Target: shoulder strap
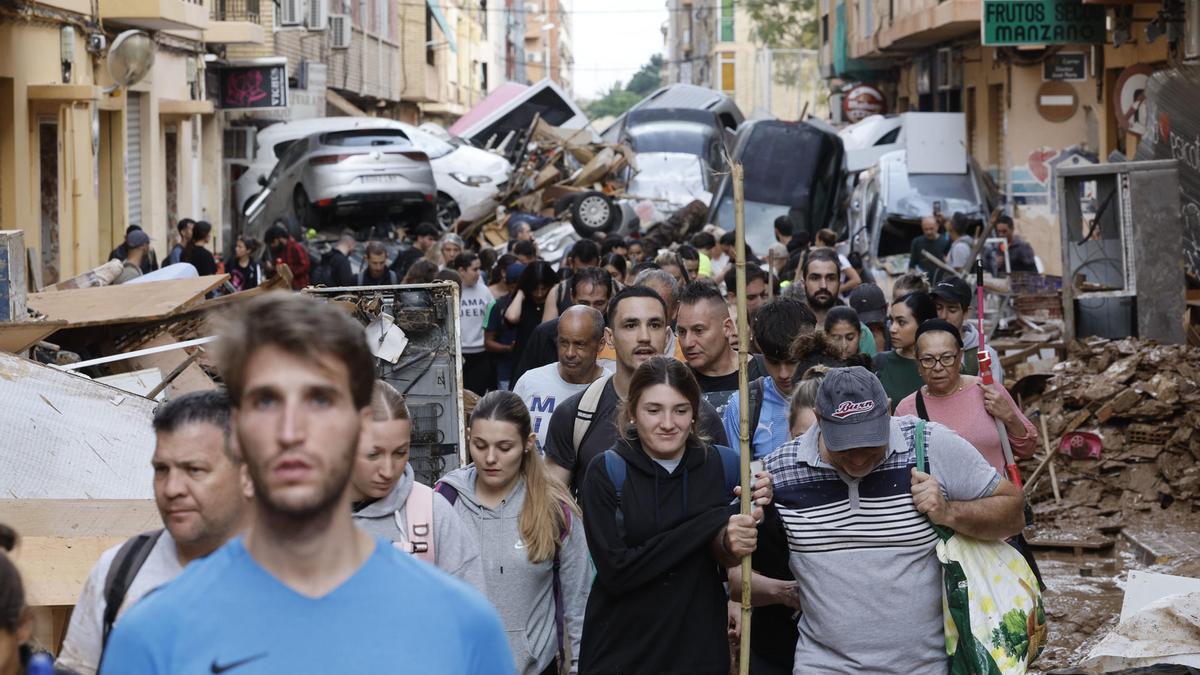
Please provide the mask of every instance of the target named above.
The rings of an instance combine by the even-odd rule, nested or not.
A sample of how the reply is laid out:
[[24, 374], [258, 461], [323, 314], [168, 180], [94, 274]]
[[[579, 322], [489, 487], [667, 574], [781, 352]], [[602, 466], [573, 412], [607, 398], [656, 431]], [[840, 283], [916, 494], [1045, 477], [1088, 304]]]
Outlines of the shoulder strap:
[[612, 376], [606, 375], [596, 380], [584, 391], [576, 410], [573, 433], [573, 448], [577, 454], [592, 425], [603, 391]]
[[732, 498], [733, 492], [735, 487], [740, 484], [740, 453], [732, 448], [721, 445], [715, 445], [714, 447], [718, 454], [723, 465], [726, 493]]
[[458, 497], [458, 492], [456, 488], [444, 482], [439, 481], [434, 486], [433, 490], [444, 497], [449, 502], [451, 506], [454, 506]]
[[[406, 531], [411, 553], [421, 559], [431, 563], [436, 563], [435, 541], [432, 532], [434, 491], [430, 488], [414, 481], [411, 491], [405, 503], [406, 519]], [[396, 517], [400, 518], [397, 510]]]
[[917, 412], [919, 417], [922, 421], [929, 421], [930, 419], [923, 396], [919, 387], [916, 392], [916, 397], [915, 399]]
[[613, 448], [604, 452], [604, 461], [607, 474], [614, 487], [616, 499], [616, 504], [614, 516], [619, 536], [622, 540], [626, 539], [623, 519], [622, 500], [623, 485], [626, 478], [626, 467], [625, 460]]
[[102, 653], [122, 604], [131, 585], [155, 545], [161, 536], [163, 529], [140, 534], [127, 540], [117, 552], [106, 576], [103, 595], [105, 602], [102, 625]]
[[563, 596], [561, 576], [561, 549], [570, 533], [572, 514], [569, 506], [560, 502], [564, 519], [559, 541], [553, 559], [553, 592], [555, 604], [555, 621], [558, 652], [558, 668], [561, 673], [567, 666], [566, 651], [565, 601]]
[[923, 419], [916, 423], [914, 431], [914, 436], [916, 455], [916, 466], [918, 470], [924, 473], [928, 473], [925, 442], [925, 420]]

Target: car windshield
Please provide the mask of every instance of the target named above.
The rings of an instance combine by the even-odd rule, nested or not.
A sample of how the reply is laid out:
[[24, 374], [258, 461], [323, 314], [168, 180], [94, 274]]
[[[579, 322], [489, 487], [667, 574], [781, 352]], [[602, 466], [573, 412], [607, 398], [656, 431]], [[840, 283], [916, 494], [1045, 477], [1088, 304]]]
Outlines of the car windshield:
[[630, 140], [630, 145], [634, 151], [639, 153], [660, 152], [685, 153], [704, 157], [714, 131], [709, 127], [698, 124], [683, 123], [675, 121], [643, 123], [630, 128], [626, 132]]
[[437, 159], [446, 155], [454, 151], [457, 147], [445, 141], [444, 141], [429, 133], [416, 128], [407, 131], [408, 136], [416, 148], [426, 153], [430, 159]]
[[889, 214], [904, 218], [916, 219], [933, 214], [934, 201], [941, 201], [941, 213], [950, 214], [961, 212], [968, 215], [976, 215], [984, 211], [971, 174], [908, 174], [901, 169], [892, 174], [891, 198], [888, 207]]
[[[752, 252], [763, 257], [771, 244], [775, 243], [774, 232], [774, 220], [781, 215], [788, 215], [791, 210], [788, 206], [746, 200], [745, 205], [745, 213], [746, 241]], [[723, 228], [732, 231], [735, 224], [734, 201], [731, 192], [725, 193], [717, 208], [714, 222], [722, 224]]]
[[365, 129], [327, 133], [322, 135], [320, 141], [322, 145], [345, 147], [369, 147], [402, 144], [409, 144], [409, 137], [401, 130], [383, 129]]

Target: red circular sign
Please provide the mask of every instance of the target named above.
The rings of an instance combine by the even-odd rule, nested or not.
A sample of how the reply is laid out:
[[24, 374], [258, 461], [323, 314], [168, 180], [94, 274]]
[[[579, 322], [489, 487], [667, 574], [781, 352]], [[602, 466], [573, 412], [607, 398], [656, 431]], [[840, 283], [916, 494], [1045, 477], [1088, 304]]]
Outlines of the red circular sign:
[[851, 123], [858, 122], [871, 115], [886, 113], [887, 109], [886, 99], [881, 91], [871, 85], [856, 85], [846, 93], [843, 99], [843, 111], [845, 119]]

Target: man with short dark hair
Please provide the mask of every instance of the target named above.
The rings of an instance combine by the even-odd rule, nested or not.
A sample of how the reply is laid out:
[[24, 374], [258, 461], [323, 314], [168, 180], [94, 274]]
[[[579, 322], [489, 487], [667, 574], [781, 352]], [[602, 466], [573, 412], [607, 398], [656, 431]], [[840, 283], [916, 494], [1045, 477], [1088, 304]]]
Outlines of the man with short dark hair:
[[[758, 310], [751, 328], [756, 346], [761, 351], [766, 374], [752, 382], [750, 393], [760, 412], [756, 417], [752, 405], [750, 439], [754, 458], [760, 459], [790, 440], [790, 427], [788, 423], [789, 404], [798, 361], [791, 353], [792, 340], [806, 328], [811, 331], [816, 324], [815, 316], [803, 303], [793, 298], [782, 297], [772, 300]], [[723, 421], [727, 437], [740, 439], [740, 395], [735, 391], [723, 413]]]
[[172, 248], [163, 265], [170, 265], [179, 263], [184, 249], [190, 241], [192, 236], [195, 220], [188, 218], [183, 218], [176, 224], [179, 241]]
[[309, 286], [311, 260], [305, 248], [288, 233], [283, 224], [277, 222], [265, 231], [264, 239], [267, 249], [267, 261], [272, 270], [277, 269], [279, 264], [286, 264], [292, 275], [292, 290], [301, 290]]
[[144, 231], [139, 229], [129, 232], [126, 239], [127, 245], [126, 256], [124, 260], [120, 274], [112, 281], [114, 285], [125, 283], [144, 274], [142, 268], [144, 261], [148, 259], [150, 250], [150, 238]]
[[214, 351], [233, 406], [232, 423], [254, 490], [251, 524], [243, 537], [235, 538], [129, 612], [113, 632], [101, 671], [106, 675], [224, 672], [243, 667], [249, 672], [292, 673], [366, 672], [399, 667], [409, 671], [466, 674], [513, 673], [512, 658], [499, 616], [479, 592], [354, 526], [348, 486], [358, 447], [365, 437], [376, 365], [361, 325], [339, 308], [311, 297], [270, 293], [246, 302], [221, 331]]
[[[823, 325], [827, 313], [831, 308], [845, 304], [840, 300], [841, 267], [839, 257], [833, 248], [812, 248], [805, 257], [799, 270], [804, 288], [806, 303], [815, 315], [817, 325]], [[859, 352], [873, 357], [879, 350], [874, 335], [865, 323], [860, 323]]]
[[966, 216], [960, 212], [955, 212], [949, 221], [948, 232], [951, 242], [947, 255], [946, 261], [949, 266], [960, 272], [964, 272], [971, 262], [970, 255], [975, 242], [968, 231], [969, 222]]
[[611, 254], [619, 255], [625, 257], [628, 252], [628, 246], [624, 238], [617, 234], [610, 234], [605, 236], [600, 248], [600, 255], [605, 256]]
[[935, 284], [942, 274], [942, 269], [925, 257], [926, 252], [943, 261], [950, 246], [950, 240], [940, 232], [941, 225], [939, 216], [930, 215], [922, 218], [921, 223], [922, 234], [914, 238], [911, 243], [910, 250], [909, 271], [922, 271]]
[[[621, 291], [610, 301], [605, 336], [614, 348], [616, 369], [612, 377], [601, 377], [584, 390], [559, 403], [552, 414], [545, 449], [547, 469], [575, 491], [591, 461], [613, 446], [617, 439], [616, 409], [628, 392], [630, 380], [636, 368], [653, 356], [664, 354], [669, 330], [666, 302], [654, 291], [642, 286], [631, 286]], [[705, 401], [699, 413], [699, 427], [714, 443], [725, 444], [725, 433], [712, 406]]]
[[538, 259], [535, 242], [532, 240], [520, 240], [515, 242], [512, 248], [512, 253], [516, 256], [519, 263], [527, 266]]
[[[949, 277], [934, 286], [931, 291], [938, 317], [946, 321], [959, 330], [963, 343], [963, 364], [962, 373], [970, 375], [979, 375], [978, 349], [980, 341], [979, 331], [974, 323], [966, 320], [966, 313], [972, 303], [972, 290], [969, 283], [958, 277]], [[1002, 386], [1004, 381], [1004, 372], [1000, 357], [992, 347], [987, 346], [992, 363], [990, 369], [995, 383]]]
[[[566, 283], [574, 306], [581, 305], [591, 307], [601, 312], [601, 317], [605, 313], [614, 288], [613, 280], [603, 268], [595, 267], [587, 267], [576, 272]], [[559, 319], [555, 319], [541, 323], [534, 329], [513, 370], [514, 381], [518, 380], [525, 372], [554, 362], [558, 356], [557, 346]], [[605, 360], [611, 365], [611, 360]]]
[[413, 263], [425, 257], [437, 243], [440, 235], [439, 229], [431, 223], [422, 222], [415, 227], [412, 234], [412, 245], [399, 253], [393, 262], [391, 268], [396, 274], [397, 278], [402, 280]]
[[365, 249], [364, 256], [364, 263], [358, 279], [358, 286], [395, 285], [399, 283], [399, 278], [396, 273], [388, 268], [387, 251], [383, 244], [377, 241], [369, 241]]
[[[598, 267], [600, 260], [600, 248], [594, 241], [585, 239], [576, 242], [569, 251], [566, 258], [560, 268], [560, 272], [564, 270], [571, 275], [585, 269]], [[569, 284], [570, 276], [564, 276], [564, 280], [556, 284], [551, 290], [544, 304], [543, 321], [551, 321], [569, 306], [576, 304], [571, 297]]]
[[329, 287], [341, 287], [354, 286], [356, 280], [352, 270], [349, 258], [357, 246], [357, 241], [352, 233], [344, 232], [327, 255], [329, 257], [321, 259], [321, 266], [326, 268], [325, 272], [328, 276]]
[[[1037, 272], [1036, 256], [1033, 248], [1028, 242], [1016, 234], [1013, 219], [1007, 215], [1000, 215], [996, 220], [995, 232], [996, 236], [1004, 239], [1008, 254], [1009, 268], [1012, 272]], [[996, 244], [989, 244], [984, 252], [984, 264], [996, 277], [1006, 274], [1004, 251]]]
[[[766, 545], [754, 558], [769, 556], [771, 565], [787, 561], [796, 582], [800, 614], [794, 665], [805, 672], [872, 673], [899, 675], [948, 672], [941, 591], [943, 576], [936, 549], [939, 538], [931, 524], [942, 525], [970, 538], [994, 542], [1020, 532], [1024, 526], [1021, 491], [998, 474], [974, 447], [943, 425], [889, 415], [887, 395], [877, 377], [862, 367], [831, 369], [819, 386], [816, 401], [817, 424], [767, 457], [765, 467], [774, 477], [774, 497], [780, 518], [765, 522], [761, 540], [787, 542], [778, 553]], [[918, 429], [926, 458], [924, 466], [916, 466]]]
[[179, 575], [191, 562], [209, 555], [244, 527], [249, 510], [249, 501], [240, 475], [242, 460], [230, 443], [230, 402], [223, 389], [186, 393], [162, 405], [154, 415], [155, 448], [152, 460], [154, 501], [165, 528], [130, 540], [105, 551], [87, 577], [72, 615], [57, 665], [84, 675], [94, 675], [99, 667], [109, 629], [148, 593]]
[[[711, 280], [691, 281], [680, 294], [678, 304], [676, 334], [686, 362], [700, 386], [705, 398], [719, 414], [723, 412], [730, 398], [738, 389], [738, 354], [729, 344], [735, 329], [722, 294]], [[748, 366], [750, 380], [763, 375], [758, 359], [750, 359]]]
[[[768, 289], [769, 278], [766, 272], [756, 266], [747, 265], [746, 270], [746, 295], [748, 312], [752, 313], [762, 306], [770, 297]], [[736, 269], [732, 264], [724, 274], [725, 296], [728, 305], [735, 306], [737, 302]]]
[[551, 416], [557, 404], [582, 391], [595, 380], [611, 372], [599, 366], [596, 359], [603, 341], [605, 325], [603, 315], [593, 307], [574, 305], [557, 318], [557, 361], [525, 371], [512, 389], [525, 403], [530, 412], [534, 432], [538, 437], [539, 451], [545, 447]]

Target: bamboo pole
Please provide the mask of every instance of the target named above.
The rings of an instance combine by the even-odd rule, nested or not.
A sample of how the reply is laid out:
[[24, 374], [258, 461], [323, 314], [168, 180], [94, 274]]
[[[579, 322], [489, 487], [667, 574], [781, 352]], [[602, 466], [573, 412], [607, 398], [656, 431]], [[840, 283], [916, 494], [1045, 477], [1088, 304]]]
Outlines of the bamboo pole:
[[[750, 446], [750, 416], [748, 366], [750, 340], [749, 335], [746, 282], [745, 211], [744, 186], [744, 167], [739, 162], [731, 167], [735, 205], [735, 231], [737, 314], [737, 322], [739, 339], [738, 362], [738, 388], [740, 405], [739, 436], [741, 499], [740, 505], [742, 514], [751, 514], [751, 485], [750, 466], [752, 454]], [[739, 659], [739, 675], [748, 675], [750, 651], [751, 583], [752, 574], [751, 555], [746, 555], [741, 561], [742, 614]]]

